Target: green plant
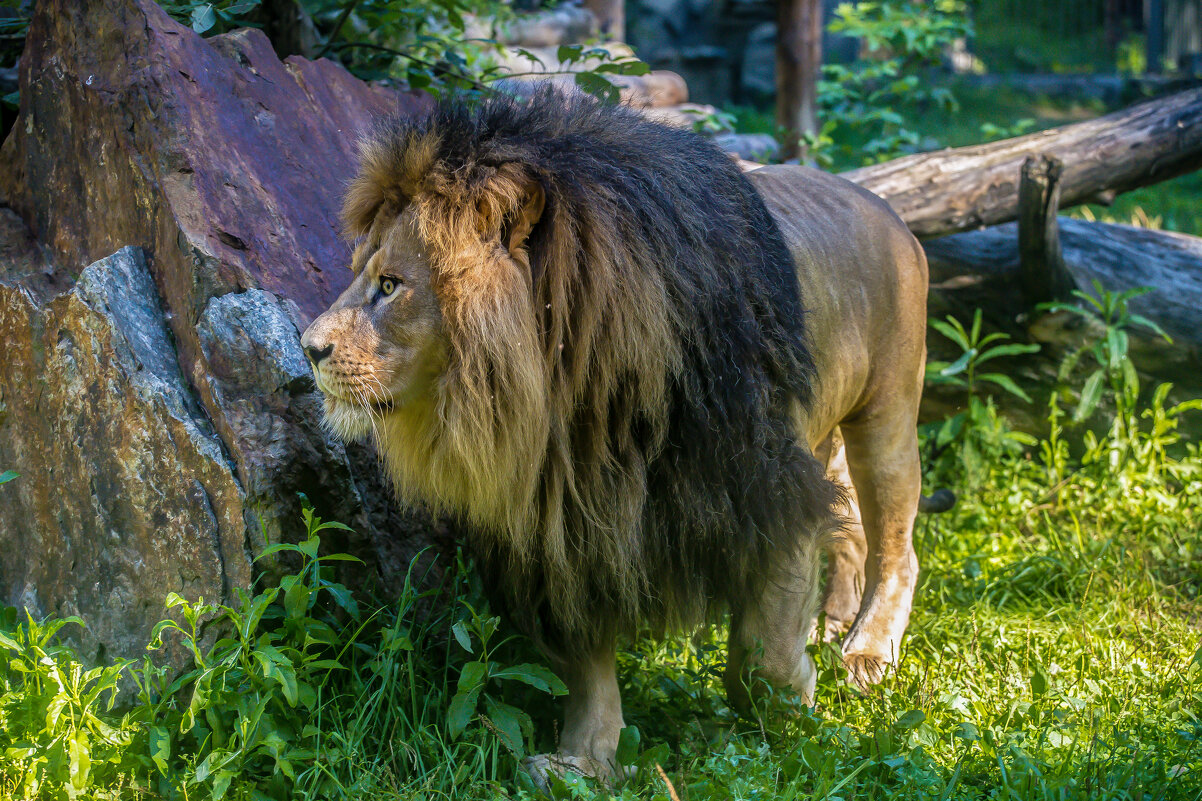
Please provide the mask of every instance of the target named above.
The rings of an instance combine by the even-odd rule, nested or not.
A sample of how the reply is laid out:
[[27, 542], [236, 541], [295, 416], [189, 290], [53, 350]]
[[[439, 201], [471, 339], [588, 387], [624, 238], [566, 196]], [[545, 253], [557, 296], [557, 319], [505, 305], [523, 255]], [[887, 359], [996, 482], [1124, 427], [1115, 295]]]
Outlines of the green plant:
[[52, 642], [62, 628], [69, 625], [85, 625], [77, 616], [38, 621], [28, 614], [18, 623], [17, 610], [10, 607], [0, 611], [0, 651], [8, 664], [0, 675], [0, 731], [4, 748], [0, 761], [0, 773], [22, 798], [74, 798], [94, 782], [117, 783], [129, 768], [123, 752], [134, 736], [127, 719], [117, 722], [111, 715], [120, 679], [129, 662], [85, 669], [67, 647]]
[[[459, 645], [475, 658], [462, 666], [447, 717], [448, 731], [453, 739], [460, 737], [471, 722], [475, 721], [495, 734], [518, 761], [524, 758], [533, 743], [533, 721], [528, 713], [502, 701], [498, 685], [515, 682], [527, 685], [555, 697], [567, 694], [566, 686], [544, 665], [525, 663], [509, 666], [495, 660], [497, 650], [513, 639], [512, 635], [494, 644], [493, 639], [500, 627], [500, 618], [480, 614], [466, 601], [462, 604], [469, 614], [452, 625], [452, 632]], [[490, 693], [490, 684], [497, 688]], [[478, 710], [482, 701], [484, 712]]]
[[[320, 703], [319, 691], [333, 671], [344, 670], [345, 647], [329, 615], [342, 612], [358, 624], [361, 616], [358, 604], [344, 585], [333, 580], [327, 563], [355, 559], [344, 554], [318, 555], [321, 531], [346, 528], [342, 523], [322, 522], [306, 504], [303, 511], [307, 536], [301, 543], [271, 545], [259, 559], [286, 552], [302, 557], [300, 570], [252, 597], [239, 590], [236, 607], [188, 601], [173, 592], [167, 598], [167, 609], [178, 609], [184, 621], [163, 620], [153, 630], [151, 648], [161, 648], [166, 634], [173, 631], [192, 656], [193, 669], [174, 680], [158, 698], [191, 694], [177, 727], [151, 727], [152, 759], [162, 776], [187, 788], [202, 787], [215, 799], [223, 798], [234, 778], [256, 780], [283, 794], [297, 781], [297, 770], [319, 757], [312, 727], [304, 725], [307, 714], [316, 712]], [[181, 748], [200, 757], [195, 766], [178, 773], [169, 768], [164, 755]], [[219, 617], [225, 634], [204, 649], [203, 624]]]
[[905, 121], [904, 112], [931, 106], [954, 110], [956, 101], [950, 91], [922, 79], [921, 72], [937, 65], [951, 42], [970, 33], [964, 4], [958, 0], [938, 0], [934, 3], [906, 2], [841, 2], [828, 30], [860, 39], [870, 57], [853, 65], [825, 64], [818, 88], [821, 130], [807, 141], [808, 150], [826, 167], [838, 161], [851, 164], [881, 162], [918, 148], [919, 136]]
[[257, 23], [250, 15], [261, 6], [263, 0], [215, 0], [208, 2], [194, 0], [190, 2], [161, 2], [162, 6], [169, 14], [188, 25], [198, 33], [224, 33], [238, 27], [257, 27]]
[[[182, 673], [148, 658], [86, 669], [68, 645], [52, 642], [61, 629], [79, 619], [19, 622], [15, 608], [0, 613], [0, 797], [35, 799], [118, 799], [403, 798], [431, 784], [465, 799], [489, 797], [496, 775], [514, 768], [512, 728], [534, 729], [509, 702], [507, 684], [559, 690], [563, 686], [541, 665], [498, 663], [497, 650], [505, 645], [505, 657], [521, 652], [512, 635], [494, 643], [495, 619], [483, 614], [457, 628], [455, 636], [483, 633], [488, 686], [479, 722], [450, 743], [447, 737], [451, 677], [475, 670], [450, 657], [448, 605], [468, 593], [465, 564], [448, 573], [450, 595], [434, 587], [419, 592], [413, 584], [416, 559], [393, 604], [363, 606], [335, 576], [333, 567], [354, 557], [320, 553], [320, 535], [345, 526], [320, 520], [305, 502], [305, 539], [268, 548], [260, 558], [282, 557], [297, 567], [257, 592], [238, 592], [233, 604], [213, 604], [170, 595], [167, 604], [176, 616], [155, 626], [151, 650], [169, 646], [190, 663]], [[136, 688], [123, 711], [113, 711], [117, 687]]]
[[7, 470], [0, 474], [0, 485], [7, 483], [19, 477], [19, 474], [11, 470]]
[[954, 445], [957, 460], [970, 484], [977, 480], [986, 464], [1021, 445], [1031, 445], [1035, 442], [1028, 435], [1009, 430], [999, 416], [991, 397], [980, 398], [981, 387], [994, 387], [1030, 403], [1031, 399], [1008, 375], [997, 372], [979, 372], [982, 366], [997, 359], [1038, 352], [1040, 345], [1008, 342], [1009, 336], [1000, 332], [982, 334], [982, 312], [977, 308], [970, 327], [966, 327], [950, 314], [944, 321], [932, 319], [929, 325], [961, 349], [955, 361], [929, 361], [926, 367], [926, 383], [933, 386], [948, 386], [964, 389], [964, 409], [946, 420], [928, 428], [931, 449], [929, 461], [938, 463], [941, 455]]
[[1081, 423], [1092, 416], [1104, 399], [1109, 398], [1115, 410], [1108, 437], [1110, 460], [1122, 460], [1130, 448], [1132, 436], [1138, 425], [1136, 408], [1140, 389], [1138, 373], [1130, 357], [1129, 331], [1140, 327], [1171, 343], [1171, 339], [1158, 324], [1143, 316], [1130, 312], [1129, 301], [1150, 292], [1151, 288], [1137, 288], [1115, 293], [1106, 290], [1096, 279], [1093, 283], [1094, 294], [1075, 289], [1071, 294], [1085, 305], [1058, 302], [1040, 305], [1039, 310], [1072, 314], [1083, 318], [1099, 334], [1066, 356], [1059, 367], [1058, 379], [1065, 388], [1083, 358], [1088, 356], [1094, 365], [1084, 381], [1072, 419], [1073, 423]]
[[[498, 68], [495, 55], [506, 48], [494, 39], [474, 35], [468, 20], [477, 19], [503, 24], [514, 16], [510, 6], [497, 0], [418, 0], [402, 4], [386, 0], [298, 0], [298, 12], [311, 22], [312, 33], [317, 39], [315, 56], [335, 56], [359, 77], [369, 80], [400, 80], [409, 87], [437, 93], [452, 92], [487, 94], [497, 91], [493, 84], [511, 76]], [[605, 48], [576, 44], [560, 46], [556, 56], [563, 68], [539, 73], [547, 75], [571, 75], [579, 89], [612, 103], [619, 99], [619, 88], [607, 76], [645, 74], [649, 68], [634, 56], [614, 56]], [[264, 11], [261, 0], [190, 0], [160, 3], [173, 17], [203, 34], [223, 33], [238, 27], [262, 27]], [[513, 52], [541, 64], [536, 55], [518, 47]]]

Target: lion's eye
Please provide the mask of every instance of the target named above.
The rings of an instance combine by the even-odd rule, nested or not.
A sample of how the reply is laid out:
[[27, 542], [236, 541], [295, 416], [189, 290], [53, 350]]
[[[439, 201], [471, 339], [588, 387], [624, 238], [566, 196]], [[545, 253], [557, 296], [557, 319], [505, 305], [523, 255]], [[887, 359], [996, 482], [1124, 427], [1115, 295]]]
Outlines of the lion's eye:
[[382, 295], [389, 296], [395, 291], [399, 283], [399, 280], [389, 277], [383, 277], [380, 281], [380, 290]]

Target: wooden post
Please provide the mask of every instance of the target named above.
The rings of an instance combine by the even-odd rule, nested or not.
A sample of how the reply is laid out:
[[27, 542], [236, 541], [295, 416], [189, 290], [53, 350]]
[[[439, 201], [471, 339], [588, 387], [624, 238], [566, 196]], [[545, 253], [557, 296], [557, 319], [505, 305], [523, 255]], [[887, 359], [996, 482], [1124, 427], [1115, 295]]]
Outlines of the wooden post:
[[1146, 67], [1149, 74], [1158, 75], [1163, 72], [1165, 53], [1165, 0], [1149, 0], [1148, 5], [1146, 40]]
[[803, 134], [816, 134], [818, 130], [817, 107], [817, 83], [821, 67], [822, 24], [823, 0], [778, 0], [776, 55], [777, 126], [783, 133], [782, 159], [800, 158], [804, 152], [799, 140]]
[[1022, 165], [1018, 204], [1018, 227], [1021, 288], [1028, 306], [1050, 301], [1067, 299], [1075, 284], [1065, 265], [1061, 249], [1059, 235], [1058, 214], [1062, 165], [1060, 160], [1047, 155], [1029, 156]]

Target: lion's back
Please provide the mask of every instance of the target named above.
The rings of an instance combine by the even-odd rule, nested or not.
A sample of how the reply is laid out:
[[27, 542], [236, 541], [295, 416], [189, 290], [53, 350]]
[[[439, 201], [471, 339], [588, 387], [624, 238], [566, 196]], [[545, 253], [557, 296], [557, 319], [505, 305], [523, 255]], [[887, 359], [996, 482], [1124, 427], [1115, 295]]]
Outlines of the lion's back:
[[897, 380], [913, 380], [912, 376], [897, 377], [900, 367], [921, 364], [926, 322], [927, 266], [922, 248], [906, 226], [883, 199], [838, 176], [805, 167], [778, 165], [755, 170], [747, 174], [780, 229], [795, 264], [800, 291], [806, 306], [807, 330], [819, 377], [810, 437], [820, 440], [839, 419], [862, 405], [869, 394]]

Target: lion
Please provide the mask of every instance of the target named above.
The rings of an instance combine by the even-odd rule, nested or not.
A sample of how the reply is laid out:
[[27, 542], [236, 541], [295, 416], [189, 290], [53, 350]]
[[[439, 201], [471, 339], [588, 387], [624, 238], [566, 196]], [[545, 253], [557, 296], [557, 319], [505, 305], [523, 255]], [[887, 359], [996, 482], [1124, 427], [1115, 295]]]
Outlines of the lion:
[[[854, 680], [869, 685], [894, 661], [910, 614], [918, 567], [910, 536], [921, 492], [916, 422], [923, 373], [927, 266], [921, 246], [883, 200], [839, 178], [797, 166], [767, 166], [746, 174], [706, 138], [647, 120], [632, 109], [547, 90], [527, 99], [443, 100], [425, 117], [387, 120], [361, 144], [361, 168], [347, 190], [342, 221], [354, 245], [349, 289], [302, 334], [331, 429], [346, 440], [372, 436], [400, 498], [457, 518], [495, 603], [545, 651], [569, 689], [558, 754], [535, 758], [525, 766], [537, 777], [551, 769], [611, 778], [623, 719], [615, 663], [616, 639], [642, 625], [660, 631], [689, 629], [730, 610], [726, 689], [735, 708], [749, 707], [748, 671], [812, 700], [816, 670], [806, 647], [824, 603], [829, 637], [842, 633], [845, 662]], [[821, 549], [831, 550], [827, 598], [820, 594]]]

